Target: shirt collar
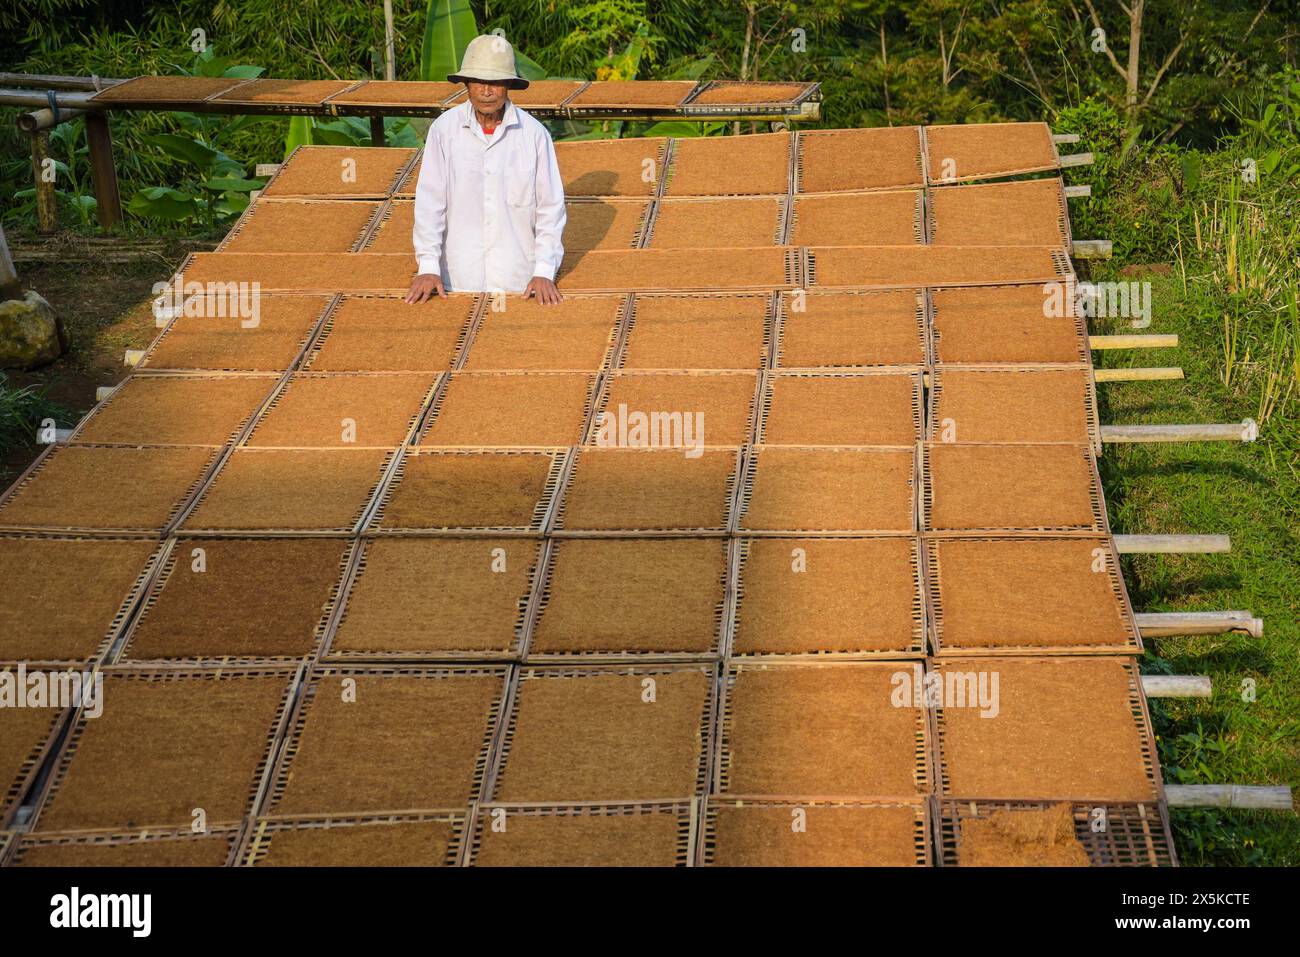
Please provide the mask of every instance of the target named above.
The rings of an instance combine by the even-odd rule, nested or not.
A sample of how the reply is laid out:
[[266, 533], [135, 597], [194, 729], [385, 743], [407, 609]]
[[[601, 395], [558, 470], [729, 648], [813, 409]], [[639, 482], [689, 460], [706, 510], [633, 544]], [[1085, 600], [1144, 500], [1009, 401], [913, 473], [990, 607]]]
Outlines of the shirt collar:
[[[519, 126], [520, 122], [517, 109], [513, 101], [507, 99], [507, 104], [504, 111], [502, 119], [498, 127]], [[472, 129], [477, 122], [474, 115], [473, 104], [467, 100], [461, 106], [463, 113], [461, 120], [461, 126]]]

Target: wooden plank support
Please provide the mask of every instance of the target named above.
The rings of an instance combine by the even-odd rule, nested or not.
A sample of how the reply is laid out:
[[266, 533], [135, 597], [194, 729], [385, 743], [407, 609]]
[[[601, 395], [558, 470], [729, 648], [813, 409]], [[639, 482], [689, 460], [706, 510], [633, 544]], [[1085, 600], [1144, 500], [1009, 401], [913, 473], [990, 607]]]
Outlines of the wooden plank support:
[[1092, 187], [1089, 183], [1079, 185], [1068, 185], [1064, 187], [1064, 194], [1067, 199], [1091, 197], [1092, 193]]
[[1094, 381], [1098, 383], [1133, 381], [1147, 381], [1180, 380], [1184, 379], [1184, 373], [1181, 367], [1139, 367], [1137, 368], [1116, 368], [1094, 369]]
[[124, 355], [124, 365], [131, 367], [135, 367], [143, 358], [145, 354], [145, 350], [139, 350], [127, 349]]
[[1179, 344], [1178, 334], [1111, 334], [1109, 335], [1089, 335], [1088, 342], [1090, 349], [1099, 350], [1135, 349], [1142, 348], [1176, 348]]
[[1136, 623], [1143, 638], [1241, 633], [1257, 638], [1262, 637], [1264, 628], [1263, 620], [1253, 616], [1250, 611], [1238, 610], [1203, 612], [1141, 612], [1135, 614]]
[[1252, 442], [1258, 438], [1258, 427], [1253, 419], [1246, 419], [1239, 423], [1174, 425], [1101, 425], [1100, 430], [1102, 443], [1161, 443], [1199, 441], [1229, 441]]
[[1072, 133], [1065, 133], [1061, 134], [1052, 134], [1051, 139], [1054, 144], [1071, 144], [1080, 142], [1080, 135]]
[[1230, 537], [1226, 535], [1199, 535], [1171, 534], [1169, 535], [1114, 535], [1113, 539], [1117, 552], [1121, 554], [1209, 554], [1230, 552], [1231, 548]]
[[102, 401], [110, 395], [116, 390], [117, 386], [101, 386], [96, 388], [95, 399], [97, 403]]
[[1075, 259], [1095, 259], [1099, 260], [1110, 259], [1113, 253], [1113, 244], [1111, 240], [1072, 240], [1070, 254]]
[[87, 136], [94, 191], [97, 202], [97, 214], [101, 228], [107, 232], [122, 220], [122, 209], [108, 120], [106, 114], [93, 112], [86, 114], [84, 122]]
[[1208, 698], [1212, 696], [1212, 684], [1210, 676], [1196, 675], [1141, 675], [1142, 690], [1147, 697], [1166, 698]]
[[1060, 168], [1066, 168], [1084, 166], [1093, 164], [1095, 160], [1094, 154], [1090, 152], [1082, 152], [1084, 153], [1068, 154], [1059, 157]]
[[255, 164], [255, 176], [259, 178], [273, 176], [280, 168], [281, 164], [271, 163]]
[[384, 124], [384, 117], [380, 114], [371, 114], [369, 118], [372, 145], [381, 147], [386, 145]]
[[1290, 786], [1199, 785], [1165, 785], [1165, 794], [1169, 807], [1211, 807], [1290, 811], [1294, 809]]

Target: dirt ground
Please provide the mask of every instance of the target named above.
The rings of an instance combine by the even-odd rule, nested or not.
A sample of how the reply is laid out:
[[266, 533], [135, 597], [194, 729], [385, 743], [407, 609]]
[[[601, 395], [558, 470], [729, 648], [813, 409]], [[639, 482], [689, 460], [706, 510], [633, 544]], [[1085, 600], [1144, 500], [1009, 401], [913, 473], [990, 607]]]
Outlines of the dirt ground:
[[[13, 388], [35, 385], [45, 390], [46, 399], [80, 415], [95, 405], [96, 388], [120, 382], [130, 371], [124, 364], [124, 350], [144, 348], [157, 335], [150, 305], [153, 283], [167, 281], [189, 251], [212, 249], [213, 243], [182, 241], [142, 244], [129, 239], [113, 240], [90, 239], [65, 233], [50, 237], [15, 235], [9, 237], [21, 283], [49, 301], [62, 321], [69, 348], [59, 360], [42, 368], [26, 372], [7, 370], [7, 384]], [[37, 446], [16, 446], [0, 454], [0, 490], [7, 487], [42, 450]]]

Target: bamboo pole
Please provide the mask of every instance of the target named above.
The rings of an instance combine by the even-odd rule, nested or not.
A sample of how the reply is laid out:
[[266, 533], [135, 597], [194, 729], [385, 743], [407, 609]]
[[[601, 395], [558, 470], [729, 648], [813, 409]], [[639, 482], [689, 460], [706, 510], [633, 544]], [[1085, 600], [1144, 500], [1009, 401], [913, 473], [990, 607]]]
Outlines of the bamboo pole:
[[1098, 240], [1072, 240], [1070, 251], [1071, 257], [1078, 259], [1095, 259], [1099, 260], [1110, 259], [1113, 253], [1113, 243], [1109, 240], [1102, 239]]
[[1151, 348], [1176, 348], [1179, 344], [1178, 334], [1109, 334], [1111, 335], [1089, 335], [1088, 340], [1089, 347], [1094, 350], [1105, 350]]
[[124, 365], [131, 367], [136, 367], [143, 358], [145, 354], [145, 350], [127, 349], [124, 355]]
[[1253, 442], [1258, 438], [1258, 427], [1253, 419], [1245, 419], [1240, 423], [1172, 425], [1104, 425], [1100, 427], [1102, 443], [1158, 443], [1200, 441], [1230, 441]]
[[9, 72], [0, 72], [0, 88], [25, 87], [38, 87], [44, 89], [91, 92], [121, 84], [126, 79], [85, 76], [32, 74]]
[[1067, 199], [1090, 197], [1092, 194], [1092, 188], [1090, 184], [1082, 184], [1080, 185], [1069, 185], [1064, 187], [1064, 194]]
[[1080, 142], [1080, 134], [1066, 133], [1064, 134], [1052, 134], [1051, 140], [1055, 144], [1071, 144]]
[[57, 199], [53, 175], [47, 175], [47, 167], [49, 159], [49, 142], [48, 133], [42, 131], [31, 135], [31, 152], [34, 177], [38, 233], [49, 234], [56, 232], [58, 227], [57, 208]]
[[1207, 698], [1212, 697], [1212, 684], [1210, 676], [1194, 675], [1141, 675], [1142, 690], [1147, 697], [1166, 698], [1186, 698], [1190, 697]]
[[1168, 805], [1172, 807], [1212, 807], [1292, 811], [1293, 805], [1291, 789], [1287, 786], [1199, 785], [1165, 785], [1165, 793]]
[[1225, 611], [1160, 613], [1156, 612], [1135, 613], [1135, 621], [1143, 638], [1241, 633], [1257, 638], [1262, 637], [1264, 626], [1262, 619], [1254, 617], [1249, 611], [1236, 610]]
[[371, 114], [369, 118], [372, 145], [381, 147], [386, 145], [384, 123], [384, 117], [380, 114]]
[[1089, 165], [1093, 164], [1095, 160], [1093, 153], [1088, 152], [1073, 154], [1067, 154], [1059, 157], [1059, 163], [1061, 168], [1068, 168]]
[[53, 110], [46, 108], [20, 114], [16, 120], [16, 124], [20, 131], [30, 134], [50, 129], [63, 122], [85, 115], [85, 110], [59, 108], [57, 118]]
[[1113, 539], [1117, 552], [1121, 554], [1198, 554], [1226, 553], [1231, 550], [1230, 537], [1226, 535], [1198, 535], [1172, 534], [1170, 535], [1114, 535]]
[[1110, 382], [1180, 380], [1184, 379], [1183, 370], [1179, 367], [1140, 367], [1136, 368], [1116, 368], [1094, 369], [1094, 381], [1098, 383]]

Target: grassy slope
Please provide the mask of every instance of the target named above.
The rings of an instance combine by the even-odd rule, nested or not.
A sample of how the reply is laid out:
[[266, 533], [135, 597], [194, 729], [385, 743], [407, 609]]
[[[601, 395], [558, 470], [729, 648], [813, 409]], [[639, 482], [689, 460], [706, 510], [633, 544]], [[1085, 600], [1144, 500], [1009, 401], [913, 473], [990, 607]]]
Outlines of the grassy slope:
[[[1232, 537], [1232, 553], [1221, 556], [1130, 556], [1124, 571], [1135, 609], [1143, 611], [1249, 609], [1266, 622], [1262, 640], [1237, 635], [1168, 638], [1149, 641], [1144, 671], [1211, 675], [1215, 689], [1212, 699], [1153, 701], [1166, 781], [1176, 783], [1300, 784], [1300, 665], [1297, 656], [1300, 569], [1297, 516], [1300, 512], [1296, 423], [1283, 413], [1264, 425], [1259, 443], [1107, 446], [1102, 468], [1114, 530], [1121, 533], [1226, 533]], [[1257, 415], [1257, 397], [1234, 394], [1221, 384], [1222, 329], [1215, 326], [1203, 306], [1206, 293], [1192, 280], [1187, 287], [1177, 274], [1167, 277], [1142, 276], [1153, 281], [1153, 332], [1180, 334], [1180, 348], [1146, 353], [1098, 353], [1100, 365], [1182, 365], [1187, 375], [1185, 382], [1118, 383], [1099, 385], [1103, 421], [1110, 423], [1164, 422], [1230, 422]], [[1183, 863], [1295, 865], [1300, 862], [1300, 817], [1275, 812], [1174, 811], [1174, 830]], [[1247, 677], [1256, 683], [1256, 701], [1244, 701], [1241, 688]]]

